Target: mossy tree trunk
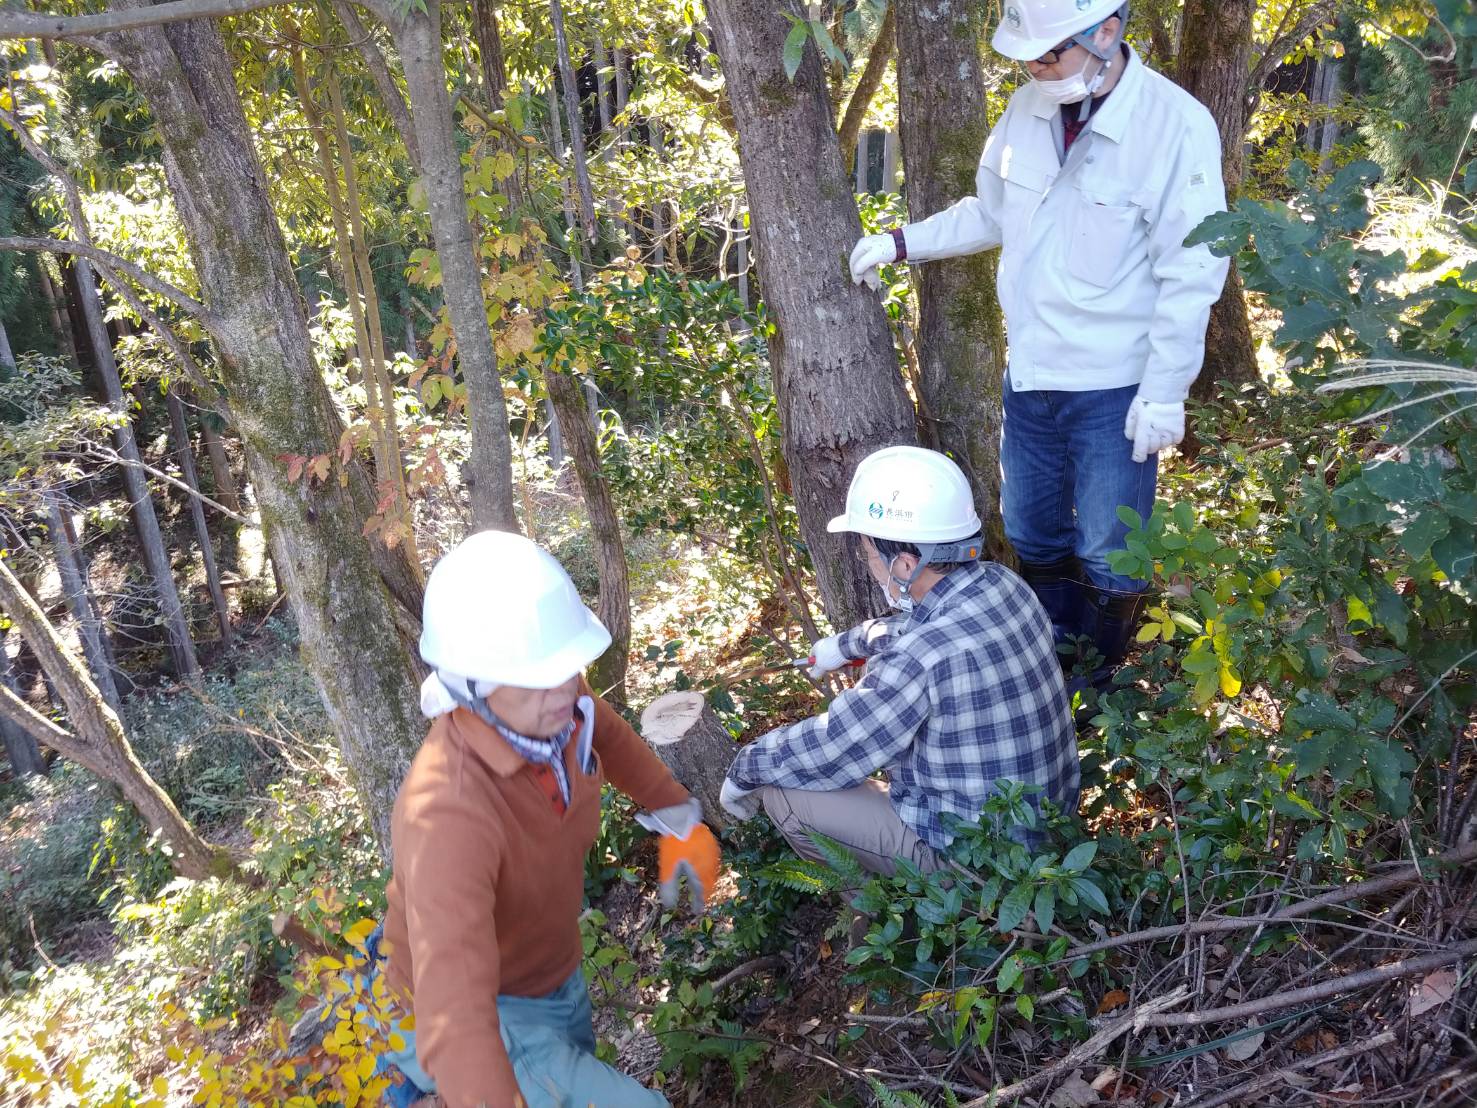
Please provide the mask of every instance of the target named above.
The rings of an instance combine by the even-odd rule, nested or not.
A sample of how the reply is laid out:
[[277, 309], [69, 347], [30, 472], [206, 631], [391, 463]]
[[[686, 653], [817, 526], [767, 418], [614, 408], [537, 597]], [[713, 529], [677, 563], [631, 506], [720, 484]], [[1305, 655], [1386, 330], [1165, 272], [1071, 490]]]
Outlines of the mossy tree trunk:
[[843, 510], [847, 487], [858, 462], [881, 446], [916, 442], [914, 414], [903, 386], [887, 322], [875, 293], [851, 283], [846, 258], [862, 231], [847, 169], [843, 164], [825, 79], [814, 44], [808, 44], [793, 82], [784, 72], [783, 43], [792, 25], [777, 6], [762, 0], [714, 0], [709, 9], [729, 100], [736, 121], [760, 283], [774, 329], [769, 338], [769, 351], [783, 429], [783, 444], [800, 526], [818, 577], [823, 605], [834, 627], [845, 628], [876, 613], [879, 594], [847, 535], [828, 534], [826, 522]]
[[[1175, 80], [1208, 108], [1219, 128], [1223, 150], [1223, 171], [1228, 202], [1237, 199], [1244, 174], [1244, 152], [1251, 100], [1248, 85], [1251, 67], [1254, 0], [1186, 0]], [[1257, 379], [1257, 366], [1241, 278], [1234, 264], [1230, 269], [1222, 296], [1212, 308], [1202, 369], [1192, 389], [1192, 397], [1202, 401], [1215, 398], [1219, 381], [1246, 382]]]
[[290, 480], [284, 456], [334, 455], [343, 427], [311, 355], [306, 314], [219, 32], [208, 22], [192, 21], [110, 33], [101, 45], [125, 68], [152, 114], [171, 191], [184, 228], [205, 303], [216, 313], [219, 372], [236, 422], [273, 556], [296, 617], [303, 655], [316, 680], [379, 841], [386, 847], [394, 795], [424, 731], [416, 694], [420, 667], [409, 646], [421, 600], [417, 570], [402, 552], [365, 539], [361, 529], [375, 508], [374, 491], [355, 460], [324, 481]]
[[[918, 358], [921, 419], [927, 444], [948, 454], [961, 466], [971, 482], [989, 556], [998, 560], [1011, 558], [999, 512], [1000, 484], [999, 447], [1002, 418], [1001, 391], [1005, 365], [1004, 325], [996, 291], [997, 250], [914, 267], [913, 274], [919, 298]], [[894, 0], [897, 13], [899, 116], [910, 220], [917, 221], [944, 209], [975, 190], [976, 168], [989, 130], [980, 52], [982, 13], [978, 5], [938, 3], [934, 0]]]

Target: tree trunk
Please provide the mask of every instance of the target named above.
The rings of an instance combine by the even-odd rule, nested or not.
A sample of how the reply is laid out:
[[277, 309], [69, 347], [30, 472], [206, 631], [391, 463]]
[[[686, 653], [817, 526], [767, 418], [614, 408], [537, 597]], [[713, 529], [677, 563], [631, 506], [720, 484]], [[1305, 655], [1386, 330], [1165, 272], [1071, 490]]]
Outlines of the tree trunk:
[[212, 426], [213, 414], [206, 412], [200, 420], [201, 434], [206, 450], [212, 474], [214, 498], [231, 511], [240, 514], [241, 504], [222, 435]]
[[192, 21], [110, 34], [107, 43], [147, 102], [163, 147], [165, 168], [205, 301], [223, 319], [217, 339], [221, 377], [233, 410], [273, 557], [296, 616], [304, 659], [318, 686], [380, 844], [388, 850], [390, 813], [398, 786], [424, 732], [417, 687], [421, 670], [406, 638], [421, 606], [417, 575], [402, 553], [365, 540], [361, 527], [374, 510], [375, 497], [362, 468], [353, 459], [327, 481], [289, 480], [284, 456], [334, 455], [343, 429], [312, 355], [305, 311], [218, 29], [206, 22]]
[[73, 328], [64, 298], [58, 292], [49, 272], [45, 258], [40, 258], [37, 265], [43, 296], [48, 305], [59, 350], [70, 359], [71, 364], [80, 371], [81, 365], [73, 335]]
[[[996, 290], [997, 250], [913, 267], [912, 274], [919, 301], [917, 350], [921, 415], [926, 443], [954, 458], [970, 479], [989, 557], [1004, 561], [1012, 557], [1001, 523], [999, 446], [1002, 420], [1001, 395], [1006, 347], [1003, 322]], [[926, 0], [893, 0], [897, 16], [899, 113], [910, 220], [919, 221], [975, 191], [976, 168], [990, 128], [980, 56], [980, 8], [958, 3], [952, 9]]]
[[599, 586], [598, 615], [612, 636], [612, 644], [591, 669], [591, 683], [601, 696], [623, 705], [627, 699], [625, 686], [631, 629], [628, 570], [618, 517], [600, 463], [594, 430], [588, 419], [580, 388], [573, 377], [552, 366], [545, 366], [544, 378], [546, 389], [564, 432], [588, 515], [597, 558]]
[[665, 694], [654, 701], [642, 712], [639, 732], [677, 780], [701, 802], [705, 820], [720, 831], [735, 823], [719, 802], [722, 786], [738, 747], [700, 692], [689, 690]]
[[[197, 541], [201, 551], [203, 568], [221, 636], [221, 646], [226, 647], [232, 643], [233, 635], [229, 611], [214, 553], [213, 542], [208, 527], [203, 505], [196, 495], [187, 497]], [[191, 491], [198, 494], [199, 485], [184, 408], [175, 387], [170, 387], [166, 396], [172, 435], [181, 471], [182, 478]]]
[[0, 367], [12, 371], [16, 370], [16, 360], [2, 319], [0, 321]]
[[442, 54], [439, 0], [427, 0], [423, 6], [383, 12], [401, 56], [422, 163], [422, 178], [442, 275], [442, 289], [455, 338], [458, 363], [467, 388], [467, 410], [472, 435], [467, 477], [474, 529], [517, 530], [507, 409], [482, 293], [481, 267], [467, 214], [464, 184]]
[[[12, 722], [9, 716], [0, 713], [0, 741], [3, 745], [14, 775], [18, 779], [31, 775], [46, 776], [50, 771], [37, 739], [26, 729]], [[5, 640], [5, 633], [0, 631], [0, 686], [19, 696], [12, 672], [11, 663]]]
[[578, 89], [575, 73], [572, 65], [566, 33], [561, 0], [548, 0], [555, 34], [555, 45], [559, 76], [563, 91], [563, 106], [575, 171], [575, 180], [579, 195], [581, 221], [586, 239], [593, 243], [597, 235], [597, 229], [592, 190], [586, 157], [583, 120], [579, 104]]
[[228, 853], [205, 842], [137, 760], [119, 718], [103, 698], [81, 663], [67, 650], [41, 610], [4, 563], [0, 561], [0, 604], [25, 638], [60, 693], [75, 733], [64, 731], [34, 711], [7, 688], [0, 685], [0, 713], [41, 741], [120, 788], [148, 825], [161, 833], [171, 848], [171, 862], [179, 875], [198, 880], [214, 877], [241, 879]]
[[[870, 104], [885, 74], [887, 66], [896, 49], [896, 20], [897, 4], [888, 4], [883, 22], [874, 41], [865, 66], [852, 93], [838, 128], [842, 165], [851, 165], [855, 159], [858, 135]], [[884, 191], [889, 186], [884, 181]]]
[[113, 674], [112, 658], [106, 644], [106, 633], [93, 607], [87, 576], [70, 522], [56, 494], [48, 490], [44, 495], [48, 518], [48, 531], [64, 594], [78, 629], [78, 637], [91, 672], [103, 698], [114, 711], [121, 711], [122, 701]]
[[[1214, 118], [1221, 134], [1226, 195], [1231, 203], [1238, 197], [1244, 171], [1244, 150], [1248, 118], [1254, 0], [1186, 0], [1182, 36], [1177, 61], [1176, 81], [1205, 105]], [[1196, 400], [1207, 401], [1218, 395], [1218, 383], [1223, 380], [1238, 384], [1257, 380], [1257, 365], [1240, 276], [1233, 264], [1223, 292], [1211, 311], [1204, 362], [1191, 394]]]
[[583, 248], [577, 230], [577, 219], [571, 197], [571, 186], [568, 174], [564, 173], [566, 162], [566, 150], [561, 122], [562, 113], [557, 88], [557, 81], [551, 81], [547, 95], [550, 116], [549, 121], [552, 148], [555, 160], [561, 171], [561, 199], [566, 228], [566, 249], [573, 283], [578, 288], [583, 288]]
[[90, 264], [82, 258], [75, 258], [73, 267], [79, 294], [80, 305], [108, 405], [123, 416], [113, 432], [117, 449], [126, 462], [121, 468], [141, 551], [158, 599], [174, 671], [181, 679], [195, 680], [201, 672], [172, 572], [172, 568], [144, 472], [139, 467], [141, 460], [102, 311], [102, 306]]
[[1316, 129], [1318, 136], [1317, 147], [1320, 159], [1319, 172], [1328, 172], [1331, 167], [1333, 148], [1337, 142], [1339, 131], [1339, 122], [1334, 114], [1341, 92], [1341, 61], [1336, 58], [1325, 58], [1319, 64], [1320, 81], [1316, 89], [1316, 103], [1325, 109], [1327, 114]]
[[834, 627], [844, 629], [876, 613], [878, 591], [854, 551], [851, 536], [828, 534], [826, 522], [843, 511], [846, 489], [858, 462], [880, 447], [916, 441], [913, 412], [902, 385], [889, 328], [875, 293], [851, 284], [846, 259], [862, 229], [841, 157], [821, 66], [813, 44], [808, 45], [793, 83], [784, 76], [782, 46], [791, 25], [776, 7], [761, 0], [714, 0], [709, 10], [739, 135], [740, 155], [749, 198], [755, 257], [764, 299], [775, 327], [768, 343], [799, 524], [818, 577], [823, 604]]

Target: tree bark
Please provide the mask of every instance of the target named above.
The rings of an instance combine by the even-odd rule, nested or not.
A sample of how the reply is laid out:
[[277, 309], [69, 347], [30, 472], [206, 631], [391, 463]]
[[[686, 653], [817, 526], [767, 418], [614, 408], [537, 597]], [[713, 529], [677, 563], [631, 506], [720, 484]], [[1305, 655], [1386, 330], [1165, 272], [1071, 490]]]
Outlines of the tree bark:
[[[885, 74], [887, 66], [896, 50], [896, 4], [889, 4], [882, 24], [873, 43], [864, 68], [850, 97], [838, 129], [841, 158], [844, 166], [851, 166], [855, 159], [858, 135], [870, 104]], [[884, 190], [889, 186], [884, 181]]]
[[571, 375], [546, 364], [544, 376], [546, 390], [562, 427], [587, 511], [597, 557], [599, 588], [598, 615], [613, 639], [610, 647], [592, 667], [591, 681], [598, 694], [619, 704], [626, 703], [626, 678], [631, 628], [628, 569], [618, 518], [606, 479], [601, 469], [595, 432], [588, 418], [579, 385]]
[[351, 41], [356, 44], [380, 96], [406, 149], [408, 157], [416, 172], [420, 172], [421, 156], [415, 130], [404, 98], [377, 43], [347, 0], [334, 0], [333, 6]]
[[581, 223], [587, 240], [595, 242], [597, 229], [592, 189], [587, 164], [582, 113], [580, 109], [576, 76], [572, 65], [566, 33], [561, 0], [548, 0], [555, 34], [555, 45], [560, 82], [562, 86], [564, 115], [568, 126], [570, 148], [573, 158], [580, 205]]
[[16, 367], [16, 361], [3, 320], [0, 320], [0, 368], [5, 368], [14, 371]]
[[[1244, 174], [1244, 147], [1248, 122], [1254, 0], [1186, 0], [1175, 80], [1208, 108], [1219, 128], [1223, 150], [1223, 171], [1228, 202], [1237, 199]], [[1212, 309], [1207, 335], [1205, 359], [1191, 395], [1204, 402], [1217, 397], [1220, 380], [1238, 384], [1257, 380], [1257, 366], [1241, 278], [1233, 264], [1222, 295]]]
[[[925, 442], [953, 458], [969, 478], [984, 531], [985, 550], [991, 559], [1007, 561], [1013, 557], [1001, 523], [999, 446], [1002, 420], [1001, 395], [1006, 349], [1003, 321], [996, 290], [997, 250], [913, 267], [912, 275], [919, 301], [918, 357], [920, 404]], [[893, 0], [897, 14], [899, 114], [910, 220], [920, 221], [975, 191], [976, 168], [990, 128], [980, 56], [981, 15], [978, 6], [958, 4], [951, 7], [926, 0]]]
[[[136, 464], [124, 464], [122, 474], [142, 554], [152, 580], [163, 619], [173, 669], [180, 678], [193, 681], [200, 675], [200, 668], [173, 575], [172, 568], [146, 478]], [[108, 405], [123, 416], [113, 433], [119, 454], [129, 463], [142, 463], [102, 311], [102, 307], [90, 263], [80, 257], [73, 260], [81, 309]], [[86, 229], [74, 227], [72, 233], [85, 240]]]
[[417, 686], [421, 670], [402, 628], [419, 614], [421, 588], [403, 553], [364, 539], [361, 526], [374, 511], [375, 497], [362, 468], [353, 459], [327, 481], [289, 480], [285, 457], [334, 455], [343, 429], [312, 355], [305, 311], [219, 32], [212, 24], [193, 22], [112, 35], [107, 44], [148, 104], [163, 149], [165, 169], [205, 300], [219, 314], [219, 371], [233, 411], [274, 560], [296, 616], [304, 659], [313, 674], [380, 844], [388, 850], [390, 812], [401, 779], [423, 735]]
[[121, 711], [122, 701], [114, 676], [111, 652], [107, 648], [106, 633], [93, 605], [87, 574], [70, 521], [66, 516], [57, 494], [48, 490], [44, 495], [47, 510], [49, 535], [64, 594], [78, 629], [78, 637], [95, 682], [108, 705], [116, 711]]
[[207, 586], [215, 613], [223, 647], [231, 645], [233, 634], [229, 611], [214, 553], [213, 541], [209, 531], [203, 505], [198, 495], [199, 485], [183, 403], [178, 395], [177, 386], [169, 388], [166, 398], [173, 439], [184, 482], [196, 495], [187, 497], [197, 541], [200, 548]]
[[[31, 775], [47, 776], [49, 767], [36, 738], [26, 729], [12, 722], [9, 716], [0, 713], [0, 741], [4, 747], [14, 775], [18, 779]], [[5, 633], [0, 631], [0, 686], [18, 695], [12, 672], [10, 657], [5, 644]]]
[[738, 749], [732, 737], [699, 692], [689, 690], [665, 694], [654, 701], [643, 711], [640, 722], [640, 733], [678, 781], [701, 802], [705, 820], [720, 831], [735, 822], [720, 803], [722, 785]]
[[67, 650], [41, 610], [4, 563], [0, 561], [0, 604], [25, 638], [62, 697], [75, 732], [65, 731], [38, 714], [7, 688], [0, 684], [0, 712], [40, 741], [81, 764], [105, 780], [118, 786], [150, 827], [163, 835], [171, 847], [171, 862], [179, 875], [198, 880], [214, 877], [240, 879], [239, 872], [227, 852], [204, 841], [137, 760], [119, 718], [103, 698], [82, 664]]
[[385, 2], [379, 13], [391, 30], [401, 57], [422, 164], [422, 178], [442, 275], [442, 289], [455, 338], [458, 362], [466, 387], [472, 447], [467, 465], [467, 481], [474, 528], [517, 531], [507, 410], [481, 286], [481, 269], [469, 219], [443, 59], [439, 0], [427, 0], [422, 11], [411, 5], [402, 12]]
[[825, 524], [844, 509], [845, 493], [857, 463], [879, 447], [916, 441], [913, 411], [904, 390], [889, 329], [876, 295], [850, 283], [846, 257], [862, 232], [848, 173], [842, 163], [822, 69], [813, 44], [807, 46], [793, 83], [784, 75], [782, 45], [791, 25], [776, 7], [761, 0], [715, 0], [709, 10], [739, 136], [740, 155], [749, 197], [754, 253], [763, 293], [774, 326], [769, 349], [783, 431], [783, 441], [801, 530], [817, 574], [824, 607], [834, 627], [843, 629], [877, 613], [877, 591], [862, 563], [855, 557], [850, 536], [828, 534]]
[[214, 499], [231, 511], [240, 514], [241, 504], [222, 435], [212, 425], [212, 416], [207, 414], [200, 419], [201, 434], [206, 450], [212, 474]]
[[72, 365], [80, 370], [81, 366], [73, 336], [73, 330], [69, 314], [64, 300], [58, 293], [49, 273], [45, 258], [37, 258], [37, 267], [43, 296], [46, 301], [50, 312], [59, 350], [70, 359]]

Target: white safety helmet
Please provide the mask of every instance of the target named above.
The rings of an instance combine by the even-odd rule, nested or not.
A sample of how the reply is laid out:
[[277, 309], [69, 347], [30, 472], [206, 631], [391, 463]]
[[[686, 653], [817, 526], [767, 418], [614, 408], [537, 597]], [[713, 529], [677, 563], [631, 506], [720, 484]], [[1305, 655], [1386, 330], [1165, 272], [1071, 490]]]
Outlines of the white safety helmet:
[[553, 556], [520, 534], [487, 530], [469, 536], [436, 564], [425, 588], [420, 654], [426, 663], [444, 677], [454, 675], [480, 686], [503, 685], [534, 689], [552, 689], [585, 670], [612, 643], [610, 633], [585, 606], [567, 573]]
[[957, 544], [979, 536], [982, 528], [967, 478], [957, 464], [939, 452], [912, 446], [892, 446], [871, 453], [857, 467], [848, 489], [845, 514], [832, 519], [827, 526], [830, 533], [850, 532], [917, 545]]
[[1118, 15], [1126, 23], [1128, 5], [1122, 0], [1006, 0], [1003, 13], [992, 40], [994, 50], [1006, 57], [1022, 62], [1035, 60], [1065, 42], [1073, 40], [1098, 56], [1103, 56], [1090, 42], [1089, 32], [1111, 16]]

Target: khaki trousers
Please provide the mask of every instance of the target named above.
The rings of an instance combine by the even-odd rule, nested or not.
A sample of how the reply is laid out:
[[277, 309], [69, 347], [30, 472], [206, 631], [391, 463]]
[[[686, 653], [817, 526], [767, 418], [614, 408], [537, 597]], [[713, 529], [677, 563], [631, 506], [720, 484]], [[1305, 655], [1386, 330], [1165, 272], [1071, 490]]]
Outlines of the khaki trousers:
[[927, 873], [941, 867], [939, 856], [904, 823], [893, 808], [887, 783], [872, 778], [853, 788], [833, 791], [815, 791], [767, 787], [761, 791], [765, 810], [798, 855], [823, 864], [826, 860], [809, 833], [815, 831], [844, 845], [867, 871], [891, 877], [895, 870], [895, 858], [905, 858]]

